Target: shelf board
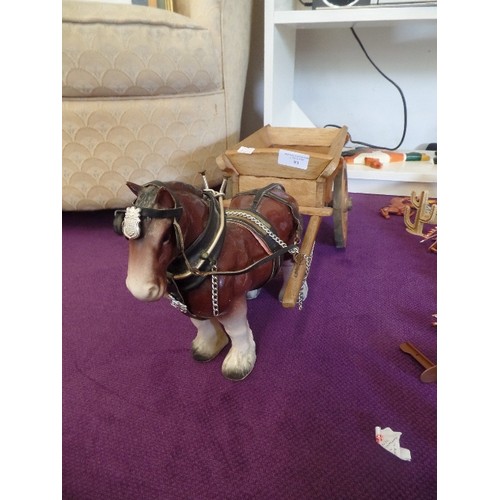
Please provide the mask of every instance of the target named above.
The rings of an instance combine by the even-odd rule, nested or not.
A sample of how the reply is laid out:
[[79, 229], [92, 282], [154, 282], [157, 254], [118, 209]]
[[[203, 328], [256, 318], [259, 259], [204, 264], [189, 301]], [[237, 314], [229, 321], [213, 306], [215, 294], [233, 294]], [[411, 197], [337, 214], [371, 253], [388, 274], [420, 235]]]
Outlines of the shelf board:
[[387, 164], [379, 169], [372, 168], [362, 165], [347, 164], [348, 191], [352, 193], [366, 193], [397, 196], [409, 196], [413, 190], [418, 193], [423, 191], [427, 191], [431, 197], [437, 197], [437, 166], [430, 162], [396, 162]]
[[386, 164], [382, 168], [377, 169], [362, 165], [348, 164], [347, 167], [348, 179], [352, 179], [375, 180], [380, 181], [385, 180], [406, 182], [437, 183], [437, 165], [434, 165], [431, 161], [427, 162], [423, 161], [416, 161], [414, 162], [397, 162]]
[[379, 26], [398, 21], [414, 21], [437, 20], [437, 6], [398, 7], [394, 6], [388, 7], [372, 6], [374, 7], [356, 7], [332, 9], [300, 10], [275, 11], [273, 21], [275, 26], [287, 26], [300, 29], [310, 29], [334, 27], [350, 27], [362, 22], [364, 26]]

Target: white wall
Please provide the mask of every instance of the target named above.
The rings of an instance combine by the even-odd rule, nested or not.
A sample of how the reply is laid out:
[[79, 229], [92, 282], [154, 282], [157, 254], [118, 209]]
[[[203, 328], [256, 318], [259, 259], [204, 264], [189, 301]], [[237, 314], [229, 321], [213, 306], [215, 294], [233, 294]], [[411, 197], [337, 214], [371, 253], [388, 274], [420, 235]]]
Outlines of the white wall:
[[263, 126], [263, 75], [264, 53], [264, 0], [253, 0], [251, 40], [249, 63], [243, 108], [241, 127], [241, 139], [243, 139]]
[[[329, 123], [347, 125], [353, 139], [389, 148], [397, 146], [403, 133], [403, 108], [400, 94], [394, 86], [379, 74], [366, 57], [348, 28], [336, 29], [298, 30], [296, 43], [295, 100], [316, 126], [321, 127]], [[378, 67], [401, 88], [405, 96], [408, 110], [408, 122], [406, 138], [400, 149], [413, 149], [422, 144], [437, 141], [437, 86], [436, 21], [419, 21], [418, 23], [405, 22], [385, 28], [359, 27], [354, 28], [369, 55]], [[263, 65], [264, 55], [263, 32], [263, 0], [254, 0], [253, 28], [249, 70], [242, 123], [242, 138], [263, 126]]]
[[[329, 122], [347, 126], [353, 139], [386, 147], [397, 147], [403, 132], [403, 105], [399, 91], [371, 65], [349, 29], [322, 29], [318, 30], [300, 30], [297, 36], [296, 77], [295, 100], [317, 127], [322, 127]], [[369, 56], [384, 73], [400, 87], [406, 99], [408, 111], [408, 125], [406, 139], [401, 147], [411, 149], [422, 143], [436, 141], [436, 37], [435, 22], [405, 23], [386, 28], [376, 28], [360, 27], [355, 29]]]

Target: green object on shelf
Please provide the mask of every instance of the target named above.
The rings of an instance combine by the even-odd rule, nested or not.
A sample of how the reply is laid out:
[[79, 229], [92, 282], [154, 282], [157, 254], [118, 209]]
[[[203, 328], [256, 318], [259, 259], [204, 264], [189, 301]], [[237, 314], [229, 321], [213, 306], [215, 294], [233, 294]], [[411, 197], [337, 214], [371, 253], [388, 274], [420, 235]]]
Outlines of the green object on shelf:
[[406, 153], [406, 157], [405, 160], [408, 161], [428, 161], [430, 160], [430, 156], [424, 153], [416, 152], [408, 152], [410, 153]]

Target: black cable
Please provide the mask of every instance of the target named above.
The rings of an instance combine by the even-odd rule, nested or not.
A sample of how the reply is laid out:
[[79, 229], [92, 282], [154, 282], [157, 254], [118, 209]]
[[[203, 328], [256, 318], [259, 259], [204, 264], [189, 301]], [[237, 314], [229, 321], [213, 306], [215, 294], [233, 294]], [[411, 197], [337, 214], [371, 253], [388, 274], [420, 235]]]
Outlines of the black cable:
[[[396, 87], [401, 96], [403, 104], [404, 118], [403, 133], [401, 139], [399, 143], [396, 147], [392, 148], [385, 147], [374, 145], [367, 143], [350, 139], [350, 143], [357, 144], [377, 149], [385, 149], [391, 151], [397, 150], [401, 145], [404, 141], [406, 135], [407, 127], [407, 107], [406, 100], [404, 94], [402, 90], [397, 84], [381, 71], [378, 67], [370, 57], [367, 52], [355, 31], [351, 26], [350, 30], [367, 58], [377, 71], [387, 80]], [[328, 124], [324, 127], [332, 127], [341, 128], [340, 126], [333, 124]]]
[[302, 5], [307, 7], [312, 6], [312, 2], [305, 2], [301, 0], [299, 0]]

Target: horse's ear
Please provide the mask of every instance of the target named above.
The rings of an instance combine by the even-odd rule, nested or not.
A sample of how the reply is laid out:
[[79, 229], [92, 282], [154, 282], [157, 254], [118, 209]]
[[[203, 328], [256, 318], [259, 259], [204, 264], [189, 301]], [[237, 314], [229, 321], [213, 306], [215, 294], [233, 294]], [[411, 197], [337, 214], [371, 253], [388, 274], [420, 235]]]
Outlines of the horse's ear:
[[137, 196], [142, 186], [139, 185], [129, 181], [126, 183], [130, 190]]

